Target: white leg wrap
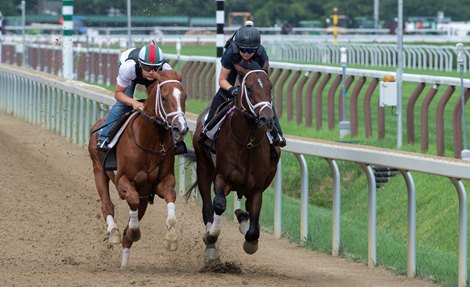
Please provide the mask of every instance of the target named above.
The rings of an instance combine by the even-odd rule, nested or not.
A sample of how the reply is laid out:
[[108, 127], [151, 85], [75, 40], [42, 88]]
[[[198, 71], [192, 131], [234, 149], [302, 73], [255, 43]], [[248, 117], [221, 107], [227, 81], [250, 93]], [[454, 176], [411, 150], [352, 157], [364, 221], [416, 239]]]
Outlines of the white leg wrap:
[[129, 248], [124, 248], [122, 252], [122, 258], [121, 269], [125, 268], [129, 266], [130, 250]]
[[241, 207], [241, 199], [237, 198], [237, 200], [235, 204], [235, 209], [240, 209]]
[[134, 229], [135, 229], [139, 228], [138, 213], [137, 209], [136, 211], [129, 210], [129, 218], [130, 216], [129, 223], [129, 228]]
[[168, 217], [175, 217], [175, 204], [172, 202], [171, 202], [167, 204]]
[[220, 233], [220, 226], [221, 216], [214, 214], [214, 220], [210, 229], [210, 235], [213, 236], [218, 236]]
[[113, 217], [114, 216], [109, 215], [108, 214], [106, 218], [107, 226], [107, 231], [109, 234], [112, 230], [112, 229], [116, 228], [117, 229], [118, 227]]

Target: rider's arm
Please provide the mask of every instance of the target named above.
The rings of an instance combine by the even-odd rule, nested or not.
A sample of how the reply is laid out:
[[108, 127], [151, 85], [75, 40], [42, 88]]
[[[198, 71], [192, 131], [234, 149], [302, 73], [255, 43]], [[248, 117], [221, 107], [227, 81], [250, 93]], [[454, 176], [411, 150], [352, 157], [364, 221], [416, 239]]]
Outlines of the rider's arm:
[[135, 69], [135, 61], [126, 61], [120, 65], [119, 69], [119, 73], [117, 77], [116, 82], [114, 96], [116, 100], [126, 105], [131, 106], [135, 109], [142, 109], [144, 104], [136, 100], [131, 96], [127, 96], [125, 93], [127, 87], [131, 84], [132, 80], [136, 78]]
[[229, 90], [232, 86], [228, 81], [228, 76], [231, 71], [231, 70], [226, 68], [222, 66], [221, 69], [219, 77], [219, 86], [223, 89], [227, 91], [229, 91]]
[[143, 103], [138, 101], [133, 98], [126, 95], [125, 92], [127, 88], [117, 84], [116, 83], [115, 88], [114, 96], [116, 100], [126, 105], [131, 106], [135, 109], [143, 109], [144, 104]]

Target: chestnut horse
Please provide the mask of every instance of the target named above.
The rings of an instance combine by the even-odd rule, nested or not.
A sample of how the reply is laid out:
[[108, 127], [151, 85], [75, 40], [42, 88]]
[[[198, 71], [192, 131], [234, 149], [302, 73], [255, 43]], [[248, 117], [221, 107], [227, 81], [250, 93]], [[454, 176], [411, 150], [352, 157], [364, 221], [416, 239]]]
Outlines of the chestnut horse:
[[[114, 219], [114, 205], [111, 200], [109, 192], [109, 181], [111, 180], [115, 186], [121, 199], [126, 201], [130, 209], [129, 214], [129, 220], [122, 237], [123, 252], [121, 266], [122, 270], [128, 266], [131, 245], [140, 238], [139, 222], [144, 215], [149, 202], [153, 204], [153, 198], [155, 194], [166, 201], [168, 215], [166, 221], [167, 232], [164, 240], [166, 248], [172, 251], [177, 250], [176, 220], [174, 203], [176, 198], [174, 168], [175, 151], [174, 143], [182, 141], [188, 129], [185, 117], [185, 106], [186, 94], [181, 83], [181, 75], [177, 75], [174, 71], [158, 71], [155, 83], [147, 89], [148, 97], [142, 111], [133, 111], [138, 114], [132, 118], [124, 130], [115, 148], [116, 152], [117, 171], [104, 171], [99, 152], [95, 148], [98, 133], [91, 134], [88, 148], [93, 164], [93, 170], [96, 187], [101, 200], [101, 209], [103, 217], [107, 223], [108, 243], [113, 244], [121, 244], [121, 236], [117, 225]], [[104, 118], [93, 125], [92, 131], [98, 129], [103, 122]]]
[[[273, 128], [272, 85], [266, 72], [257, 65], [255, 71], [235, 64], [235, 68], [242, 79], [240, 95], [236, 97], [234, 107], [229, 111], [219, 130], [214, 142], [215, 156], [200, 139], [202, 128], [201, 119], [205, 113], [199, 115], [193, 139], [194, 152], [186, 155], [197, 162], [197, 180], [187, 194], [197, 185], [202, 199], [202, 212], [205, 229], [204, 243], [206, 244], [205, 257], [210, 260], [218, 258], [218, 254], [215, 244], [220, 233], [221, 225], [221, 216], [226, 208], [226, 196], [232, 191], [236, 191], [239, 201], [244, 195], [246, 199], [245, 206], [246, 212], [238, 208], [235, 213], [240, 224], [240, 232], [246, 237], [243, 246], [246, 253], [252, 254], [257, 251], [260, 232], [259, 218], [262, 204], [262, 195], [264, 191], [270, 184], [275, 176], [280, 155], [280, 148], [272, 146], [267, 136], [268, 132]], [[212, 182], [214, 186], [215, 197], [212, 202], [211, 189]]]

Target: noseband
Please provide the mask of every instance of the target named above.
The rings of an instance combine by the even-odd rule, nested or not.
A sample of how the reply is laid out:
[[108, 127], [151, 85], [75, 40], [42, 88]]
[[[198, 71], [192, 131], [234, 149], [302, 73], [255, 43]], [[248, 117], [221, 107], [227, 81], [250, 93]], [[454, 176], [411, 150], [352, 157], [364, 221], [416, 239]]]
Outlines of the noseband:
[[[241, 86], [242, 91], [241, 95], [241, 99], [245, 98], [248, 108], [245, 108], [243, 101], [240, 101], [242, 111], [246, 111], [253, 115], [257, 117], [256, 111], [254, 110], [261, 106], [260, 111], [261, 112], [264, 108], [268, 108], [272, 109], [272, 101], [262, 101], [257, 103], [253, 105], [250, 98], [248, 94], [247, 88], [245, 83], [248, 76], [252, 73], [264, 73], [267, 77], [267, 73], [263, 70], [252, 70], [248, 72], [247, 72], [243, 78]], [[261, 82], [259, 78], [258, 80], [262, 88], [263, 86]]]

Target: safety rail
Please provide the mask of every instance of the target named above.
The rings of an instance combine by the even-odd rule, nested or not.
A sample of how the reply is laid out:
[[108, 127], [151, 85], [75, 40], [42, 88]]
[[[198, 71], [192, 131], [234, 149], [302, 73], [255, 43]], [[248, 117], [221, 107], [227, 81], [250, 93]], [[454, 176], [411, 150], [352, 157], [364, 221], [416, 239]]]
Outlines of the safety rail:
[[[308, 176], [309, 172], [305, 160], [306, 156], [322, 158], [327, 161], [331, 169], [333, 181], [332, 190], [333, 195], [332, 254], [338, 256], [341, 243], [340, 238], [340, 196], [341, 176], [336, 160], [358, 163], [363, 169], [368, 181], [368, 265], [373, 266], [377, 264], [376, 241], [376, 184], [372, 166], [386, 166], [398, 169], [404, 178], [408, 191], [408, 245], [407, 276], [413, 278], [416, 274], [416, 191], [411, 171], [449, 178], [455, 187], [459, 198], [458, 273], [458, 286], [462, 287], [467, 285], [468, 206], [466, 191], [462, 180], [470, 180], [470, 161], [403, 152], [394, 150], [288, 136], [288, 144], [282, 151], [293, 153], [299, 162], [301, 177], [301, 231], [300, 238], [305, 239], [309, 236], [308, 223], [308, 197], [309, 191]], [[50, 74], [19, 68], [15, 66], [0, 64], [0, 110], [64, 136], [71, 142], [86, 148], [89, 137], [89, 128], [115, 101], [107, 90], [95, 86], [51, 76]], [[281, 160], [274, 183], [275, 196], [274, 221], [274, 233], [277, 238], [281, 237], [282, 231], [281, 221], [282, 215], [282, 162]], [[189, 127], [193, 133], [195, 129], [195, 115], [188, 114]], [[180, 189], [185, 187], [184, 175], [180, 174]]]
[[[342, 69], [338, 67], [277, 62], [271, 62], [270, 78], [273, 84], [274, 99], [278, 115], [290, 121], [295, 120], [297, 124], [304, 124], [308, 127], [314, 126], [316, 130], [322, 130], [326, 120], [327, 130], [334, 130], [339, 122], [343, 120], [342, 79]], [[453, 149], [453, 157], [461, 159], [462, 143], [462, 103], [460, 95], [460, 78], [403, 74], [403, 86], [415, 89], [403, 105], [406, 110], [405, 124], [406, 142], [413, 145], [419, 141], [421, 151], [425, 153], [429, 152], [430, 140], [436, 147], [436, 156], [446, 156], [446, 144]], [[377, 88], [385, 75], [396, 76], [394, 72], [388, 72], [347, 68], [346, 73], [347, 106], [350, 123], [350, 133], [352, 138], [358, 137], [360, 130], [365, 138], [371, 138], [375, 127], [377, 139], [384, 139], [386, 132], [386, 107], [380, 106]], [[76, 70], [75, 78], [114, 86], [118, 67], [119, 50], [104, 47], [92, 48], [75, 48], [74, 54]], [[178, 62], [184, 63], [182, 69], [188, 94], [192, 97], [208, 100], [215, 94], [215, 66], [217, 59], [213, 57], [186, 56], [166, 54], [172, 65]], [[57, 74], [61, 74], [61, 48], [35, 44], [28, 47], [28, 66], [40, 70]], [[20, 65], [21, 59], [14, 46], [3, 45], [4, 62]], [[470, 80], [463, 80], [465, 104], [470, 96]], [[428, 113], [436, 113], [436, 122], [430, 123]], [[436, 135], [435, 140], [429, 138], [431, 128]], [[446, 113], [452, 108], [451, 119], [446, 119]], [[452, 121], [452, 126], [446, 128], [445, 121]], [[419, 114], [419, 132], [416, 127], [418, 124], [415, 114]], [[445, 137], [453, 139], [451, 143], [445, 142]], [[363, 106], [363, 112], [359, 114], [359, 106]], [[390, 113], [387, 117], [396, 117]]]

